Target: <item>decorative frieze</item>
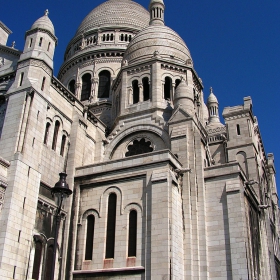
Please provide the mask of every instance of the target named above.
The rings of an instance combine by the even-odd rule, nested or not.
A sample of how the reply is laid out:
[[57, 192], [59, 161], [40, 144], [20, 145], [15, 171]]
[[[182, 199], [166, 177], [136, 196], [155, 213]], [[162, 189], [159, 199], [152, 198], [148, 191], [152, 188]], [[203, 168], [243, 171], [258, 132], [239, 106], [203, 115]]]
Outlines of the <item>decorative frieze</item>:
[[146, 65], [144, 66], [143, 66], [132, 69], [128, 71], [127, 72], [128, 75], [132, 75], [136, 73], [138, 73], [149, 70], [150, 68], [151, 70], [151, 65]]
[[31, 60], [27, 60], [19, 63], [18, 65], [18, 69], [20, 69], [24, 67], [31, 66], [39, 67], [43, 69], [47, 74], [51, 76], [52, 75], [52, 71], [50, 67], [47, 66], [44, 62], [40, 60], [30, 59]]
[[251, 115], [248, 113], [244, 114], [241, 114], [228, 117], [225, 118], [226, 121], [238, 119], [248, 117]]

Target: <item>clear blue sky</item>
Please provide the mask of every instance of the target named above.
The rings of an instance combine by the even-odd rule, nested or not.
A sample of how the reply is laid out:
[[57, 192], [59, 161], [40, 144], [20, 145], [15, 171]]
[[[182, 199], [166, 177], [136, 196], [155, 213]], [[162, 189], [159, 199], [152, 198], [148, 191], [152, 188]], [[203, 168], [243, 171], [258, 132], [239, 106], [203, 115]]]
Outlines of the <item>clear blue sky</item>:
[[[258, 119], [266, 153], [274, 152], [275, 157], [276, 171], [280, 172], [280, 151], [278, 143], [279, 131], [279, 122], [276, 113], [280, 111], [279, 105], [280, 83], [279, 75], [280, 67], [279, 51], [280, 47], [280, 0], [259, 0], [165, 0], [166, 9], [165, 14], [165, 24], [178, 32], [185, 41], [191, 52], [195, 69], [205, 85], [204, 94], [207, 98], [209, 91], [209, 87], [212, 86], [220, 104], [220, 115], [223, 107], [243, 104], [243, 97], [251, 95], [253, 102], [253, 110]], [[29, 29], [35, 20], [43, 15], [45, 9], [49, 9], [49, 16], [55, 27], [58, 44], [55, 55], [55, 66], [54, 73], [57, 73], [62, 62], [65, 48], [70, 39], [74, 36], [76, 30], [85, 16], [104, 0], [33, 1], [29, 0], [21, 1], [10, 0], [5, 2], [5, 7], [2, 12], [0, 20], [8, 26], [13, 32], [9, 39], [9, 46], [15, 39], [18, 50], [23, 48], [25, 31]], [[148, 9], [149, 0], [135, 0]], [[277, 175], [279, 185], [280, 183], [280, 176]]]

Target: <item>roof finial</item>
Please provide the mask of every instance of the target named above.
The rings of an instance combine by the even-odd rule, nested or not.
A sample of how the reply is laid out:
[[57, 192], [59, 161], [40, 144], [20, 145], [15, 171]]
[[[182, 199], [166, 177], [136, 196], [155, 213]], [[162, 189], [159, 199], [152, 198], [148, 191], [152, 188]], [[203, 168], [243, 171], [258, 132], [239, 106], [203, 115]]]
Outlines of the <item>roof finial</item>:
[[45, 16], [48, 16], [49, 12], [49, 10], [47, 8], [45, 11]]
[[210, 87], [210, 95], [212, 93], [213, 95], [213, 89], [214, 88]]

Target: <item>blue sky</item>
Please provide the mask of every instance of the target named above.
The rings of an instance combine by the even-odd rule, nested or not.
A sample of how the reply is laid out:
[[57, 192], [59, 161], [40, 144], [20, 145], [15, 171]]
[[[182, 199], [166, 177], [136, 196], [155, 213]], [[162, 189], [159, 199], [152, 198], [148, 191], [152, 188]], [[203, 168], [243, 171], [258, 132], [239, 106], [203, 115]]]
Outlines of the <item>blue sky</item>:
[[[280, 149], [278, 145], [279, 127], [277, 112], [280, 112], [279, 104], [280, 84], [279, 74], [280, 64], [279, 52], [280, 46], [280, 0], [274, 0], [237, 0], [233, 1], [225, 0], [165, 0], [165, 24], [180, 34], [190, 49], [196, 71], [203, 81], [204, 85], [204, 96], [208, 96], [210, 86], [212, 86], [220, 104], [220, 116], [224, 107], [243, 104], [243, 97], [252, 96], [254, 113], [257, 117], [265, 146], [266, 153], [274, 152], [276, 168], [280, 173]], [[5, 2], [5, 12], [1, 14], [0, 20], [10, 28], [13, 32], [8, 41], [8, 46], [16, 40], [16, 48], [23, 49], [25, 31], [29, 29], [35, 20], [43, 15], [45, 9], [49, 9], [49, 16], [55, 27], [58, 44], [55, 55], [54, 71], [56, 75], [63, 60], [64, 51], [68, 42], [74, 35], [77, 28], [85, 16], [104, 0], [54, 1], [30, 0], [20, 1], [11, 0]], [[149, 0], [135, 0], [148, 9]], [[280, 176], [277, 175], [279, 185], [280, 183]]]

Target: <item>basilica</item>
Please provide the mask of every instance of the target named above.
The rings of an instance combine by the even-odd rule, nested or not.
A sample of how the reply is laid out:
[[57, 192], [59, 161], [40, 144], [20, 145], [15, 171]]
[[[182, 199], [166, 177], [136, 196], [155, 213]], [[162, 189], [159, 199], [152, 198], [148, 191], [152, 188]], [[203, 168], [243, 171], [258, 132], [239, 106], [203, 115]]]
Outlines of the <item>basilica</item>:
[[[151, 0], [148, 8], [131, 0], [105, 0], [85, 17], [65, 50], [64, 60], [56, 78], [53, 74], [53, 58], [58, 39], [47, 9], [25, 32], [25, 44], [22, 51], [7, 45], [10, 29], [0, 20], [0, 279], [34, 280], [107, 280], [280, 280], [280, 223], [273, 153], [266, 154], [250, 95], [236, 101], [238, 105], [221, 109], [214, 89], [204, 89], [202, 81], [195, 69], [190, 51], [182, 38], [164, 23], [164, 15], [169, 12], [162, 0]], [[61, 205], [53, 195], [58, 179], [66, 176], [65, 188], [70, 187]]]

